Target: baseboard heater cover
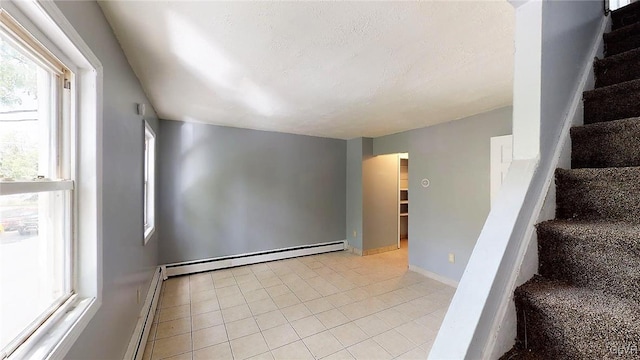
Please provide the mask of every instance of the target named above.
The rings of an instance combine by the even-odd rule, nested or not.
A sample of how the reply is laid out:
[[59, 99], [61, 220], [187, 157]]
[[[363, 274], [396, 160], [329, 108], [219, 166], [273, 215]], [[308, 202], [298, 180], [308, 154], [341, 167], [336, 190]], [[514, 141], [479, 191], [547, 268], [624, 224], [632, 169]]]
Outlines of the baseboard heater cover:
[[161, 266], [165, 269], [165, 276], [168, 277], [209, 271], [234, 267], [254, 264], [297, 257], [345, 250], [347, 241], [344, 240], [303, 246], [299, 246], [265, 251], [249, 253], [240, 255], [229, 256], [169, 264]]
[[139, 315], [137, 324], [123, 359], [126, 360], [142, 360], [147, 340], [150, 334], [154, 316], [158, 305], [163, 278], [162, 269], [161, 267], [157, 267], [148, 291], [145, 302]]

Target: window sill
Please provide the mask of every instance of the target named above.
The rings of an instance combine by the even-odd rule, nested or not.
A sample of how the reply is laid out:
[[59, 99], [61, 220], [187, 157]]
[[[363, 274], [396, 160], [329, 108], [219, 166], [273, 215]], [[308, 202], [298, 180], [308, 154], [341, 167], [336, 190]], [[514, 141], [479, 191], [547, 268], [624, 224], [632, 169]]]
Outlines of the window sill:
[[55, 359], [64, 359], [66, 355], [82, 332], [96, 313], [100, 305], [96, 298], [81, 298], [74, 296], [59, 308], [32, 336], [7, 358], [9, 360], [30, 358]]
[[147, 244], [154, 233], [155, 231], [155, 226], [153, 226], [146, 229], [145, 228], [144, 235], [144, 241], [143, 245], [145, 245]]

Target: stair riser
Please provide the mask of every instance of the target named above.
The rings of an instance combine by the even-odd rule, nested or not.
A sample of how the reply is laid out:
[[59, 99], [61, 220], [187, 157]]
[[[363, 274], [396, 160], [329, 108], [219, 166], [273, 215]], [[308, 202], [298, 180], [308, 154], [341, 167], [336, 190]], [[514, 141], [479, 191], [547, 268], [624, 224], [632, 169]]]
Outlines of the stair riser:
[[633, 80], [640, 79], [640, 52], [634, 51], [628, 55], [627, 54], [619, 55], [625, 58], [623, 59], [618, 58], [612, 59], [597, 60], [594, 65], [594, 69], [596, 77], [595, 87], [598, 88]]
[[605, 53], [607, 57], [619, 54], [630, 50], [635, 49], [640, 47], [640, 33], [633, 33], [623, 39], [624, 40], [615, 39], [607, 40], [605, 37]]
[[528, 301], [516, 295], [514, 300], [517, 314], [517, 342], [525, 349], [532, 351], [545, 358], [552, 359], [562, 359], [571, 358], [572, 354], [568, 353], [564, 335], [562, 330], [554, 327], [551, 320], [542, 315], [542, 313], [531, 307]]
[[637, 223], [640, 219], [640, 168], [620, 168], [618, 169], [602, 169], [596, 173], [573, 172], [560, 169], [556, 170], [556, 185], [557, 189], [556, 198], [557, 205], [556, 210], [556, 218], [561, 219], [602, 220], [623, 220]]
[[630, 120], [616, 121], [589, 127], [579, 127], [571, 129], [572, 157], [572, 168], [599, 168], [640, 166], [640, 119], [628, 119]]
[[[576, 317], [572, 321], [574, 325], [585, 324], [585, 320], [571, 310], [567, 310], [564, 319], [556, 318], [554, 314], [539, 308], [524, 297], [520, 296], [516, 293], [515, 300], [517, 315], [517, 341], [528, 349], [547, 359], [628, 359], [637, 358], [638, 354], [620, 354], [619, 350], [628, 344], [632, 348], [640, 343], [640, 335], [634, 329], [619, 323], [607, 324], [608, 319], [591, 319], [591, 327], [563, 327], [566, 317]], [[599, 326], [608, 326], [618, 329], [621, 335], [601, 333]], [[585, 339], [594, 339], [589, 345], [575, 346]]]
[[539, 273], [546, 278], [566, 281], [575, 285], [601, 291], [608, 294], [640, 302], [640, 293], [637, 288], [640, 283], [640, 273], [636, 270], [640, 260], [640, 243], [634, 244], [633, 238], [622, 241], [615, 237], [607, 238], [587, 235], [582, 238], [566, 236], [539, 226], [538, 231]]
[[640, 116], [640, 88], [639, 84], [634, 84], [635, 86], [629, 89], [625, 88], [610, 89], [610, 88], [601, 89], [598, 91], [585, 93], [584, 100], [584, 124], [589, 124], [636, 117]]
[[634, 24], [640, 21], [640, 7], [633, 4], [617, 11], [612, 12], [612, 32], [623, 27]]

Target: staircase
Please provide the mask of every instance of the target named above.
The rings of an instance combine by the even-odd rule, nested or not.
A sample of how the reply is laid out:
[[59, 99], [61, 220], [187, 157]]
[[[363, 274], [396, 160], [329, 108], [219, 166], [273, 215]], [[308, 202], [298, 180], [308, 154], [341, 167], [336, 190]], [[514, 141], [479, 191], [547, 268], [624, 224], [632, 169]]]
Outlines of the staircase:
[[595, 60], [596, 89], [584, 93], [584, 125], [571, 129], [572, 149], [572, 170], [556, 169], [557, 204], [556, 219], [538, 224], [539, 274], [517, 289], [514, 296], [518, 322], [516, 346], [500, 359], [640, 359], [640, 1], [612, 12], [612, 31], [604, 35], [606, 57]]

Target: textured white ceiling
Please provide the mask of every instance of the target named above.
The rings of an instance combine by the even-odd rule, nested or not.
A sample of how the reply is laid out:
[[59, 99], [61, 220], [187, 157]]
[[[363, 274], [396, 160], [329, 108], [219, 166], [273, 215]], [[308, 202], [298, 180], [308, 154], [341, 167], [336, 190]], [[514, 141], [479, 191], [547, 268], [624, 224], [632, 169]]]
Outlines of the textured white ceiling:
[[228, 126], [347, 139], [361, 136], [374, 137], [457, 119], [507, 105], [512, 103], [514, 9], [505, 1], [371, 2], [265, 2], [105, 1], [101, 6], [154, 107], [162, 119], [202, 122]]

